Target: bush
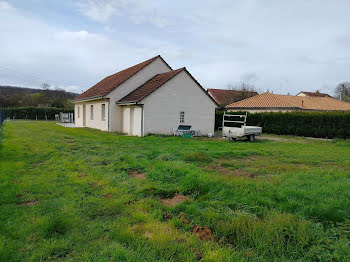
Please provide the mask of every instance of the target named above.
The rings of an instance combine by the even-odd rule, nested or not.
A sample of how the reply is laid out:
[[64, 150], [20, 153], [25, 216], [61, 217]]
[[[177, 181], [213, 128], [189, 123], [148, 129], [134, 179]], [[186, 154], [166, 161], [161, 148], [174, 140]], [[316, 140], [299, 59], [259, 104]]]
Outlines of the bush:
[[60, 112], [69, 113], [73, 113], [73, 110], [68, 110], [59, 108], [51, 107], [44, 108], [30, 107], [15, 107], [11, 108], [3, 108], [2, 110], [6, 113], [6, 117], [13, 119], [31, 119], [46, 120], [46, 116], [48, 121], [49, 120], [55, 120], [55, 114], [59, 114]]
[[[254, 125], [262, 127], [264, 133], [268, 133], [280, 135], [290, 135], [311, 137], [324, 138], [350, 138], [350, 112], [275, 112], [271, 113], [252, 113], [248, 114], [247, 125]], [[216, 129], [222, 126], [223, 111], [217, 111], [216, 114], [215, 125]], [[232, 114], [242, 114], [245, 112], [232, 112]]]

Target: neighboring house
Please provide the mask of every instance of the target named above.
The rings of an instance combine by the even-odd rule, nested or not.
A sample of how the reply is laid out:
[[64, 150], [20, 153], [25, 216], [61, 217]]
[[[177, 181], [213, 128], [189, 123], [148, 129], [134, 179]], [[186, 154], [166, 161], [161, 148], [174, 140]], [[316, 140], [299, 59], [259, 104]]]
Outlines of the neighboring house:
[[320, 93], [317, 89], [316, 92], [307, 92], [303, 91], [299, 92], [296, 96], [311, 97], [331, 97], [331, 96], [325, 93]]
[[216, 102], [218, 104], [221, 106], [225, 106], [232, 103], [248, 98], [253, 96], [258, 95], [258, 93], [253, 91], [248, 91], [221, 89], [208, 89], [208, 93]]
[[330, 97], [306, 97], [300, 96], [278, 95], [267, 92], [238, 102], [236, 102], [226, 106], [227, 111], [247, 111], [252, 113], [261, 112], [278, 112], [301, 111], [346, 111], [350, 110], [350, 103], [343, 102]]
[[88, 127], [113, 132], [119, 132], [137, 136], [143, 136], [150, 133], [170, 135], [179, 125], [191, 125], [193, 130], [200, 130], [203, 135], [213, 132], [214, 128], [216, 103], [185, 68], [174, 70], [165, 62], [161, 56], [157, 56], [148, 60], [107, 77], [74, 99], [75, 123], [76, 127]]

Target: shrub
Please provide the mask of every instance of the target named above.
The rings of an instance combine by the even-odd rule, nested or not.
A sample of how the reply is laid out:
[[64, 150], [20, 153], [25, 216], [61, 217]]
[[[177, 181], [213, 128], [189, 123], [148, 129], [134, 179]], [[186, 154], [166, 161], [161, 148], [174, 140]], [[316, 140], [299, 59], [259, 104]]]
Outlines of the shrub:
[[3, 108], [2, 110], [6, 113], [6, 117], [13, 119], [30, 119], [47, 120], [55, 120], [55, 114], [59, 114], [60, 112], [69, 113], [73, 113], [73, 110], [68, 110], [60, 108], [50, 107], [45, 108], [29, 107], [15, 107], [11, 108]]
[[[303, 112], [298, 111], [294, 112], [253, 113], [248, 114], [247, 125], [255, 125], [263, 128], [263, 132], [280, 135], [289, 135], [313, 137], [324, 138], [350, 138], [350, 112]], [[217, 111], [216, 113], [215, 126], [217, 130], [222, 124], [223, 111]], [[232, 112], [232, 114], [242, 114], [245, 112]]]

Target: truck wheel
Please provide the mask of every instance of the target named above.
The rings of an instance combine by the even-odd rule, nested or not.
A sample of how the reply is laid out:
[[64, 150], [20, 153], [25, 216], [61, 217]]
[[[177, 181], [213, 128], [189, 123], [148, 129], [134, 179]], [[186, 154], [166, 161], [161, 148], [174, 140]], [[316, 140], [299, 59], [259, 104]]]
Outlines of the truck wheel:
[[230, 140], [232, 142], [236, 141], [236, 138], [231, 137]]
[[249, 135], [248, 140], [249, 138], [250, 143], [251, 142], [255, 140], [255, 135]]

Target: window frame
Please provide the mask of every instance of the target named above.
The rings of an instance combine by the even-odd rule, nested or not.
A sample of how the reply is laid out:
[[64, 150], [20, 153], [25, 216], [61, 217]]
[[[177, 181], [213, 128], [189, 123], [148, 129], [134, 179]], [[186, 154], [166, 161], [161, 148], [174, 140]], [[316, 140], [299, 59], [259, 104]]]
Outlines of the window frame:
[[77, 118], [80, 118], [80, 106], [77, 106]]
[[185, 123], [185, 112], [184, 111], [180, 111], [180, 118], [179, 119], [180, 123]]
[[94, 105], [90, 105], [90, 120], [94, 120]]
[[101, 104], [101, 120], [104, 121], [106, 120], [106, 104]]

